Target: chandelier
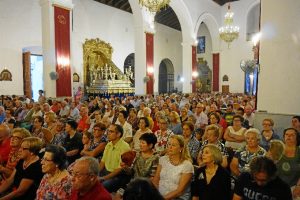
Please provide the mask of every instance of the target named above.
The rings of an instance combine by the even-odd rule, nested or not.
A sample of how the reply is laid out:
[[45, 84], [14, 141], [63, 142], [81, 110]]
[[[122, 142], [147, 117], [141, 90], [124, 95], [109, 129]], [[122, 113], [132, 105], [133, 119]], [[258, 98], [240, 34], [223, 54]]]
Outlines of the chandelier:
[[219, 34], [221, 39], [224, 40], [228, 45], [228, 49], [230, 45], [230, 44], [233, 40], [237, 39], [239, 35], [239, 27], [237, 26], [233, 26], [233, 17], [234, 13], [230, 11], [230, 5], [229, 3], [227, 12], [225, 15], [224, 26], [220, 27], [219, 30]]
[[140, 4], [150, 11], [151, 12], [155, 13], [160, 11], [163, 8], [167, 6], [170, 2], [170, 0], [139, 0], [139, 4]]

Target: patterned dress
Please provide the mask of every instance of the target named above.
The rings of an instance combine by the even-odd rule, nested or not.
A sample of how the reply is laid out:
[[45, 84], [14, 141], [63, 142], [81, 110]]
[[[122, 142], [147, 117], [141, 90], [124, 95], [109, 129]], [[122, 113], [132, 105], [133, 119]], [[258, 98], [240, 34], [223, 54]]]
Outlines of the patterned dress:
[[37, 193], [36, 200], [50, 200], [48, 199], [55, 200], [70, 199], [72, 186], [71, 181], [71, 177], [69, 176], [65, 176], [65, 177], [61, 179], [61, 181], [51, 184], [48, 182], [49, 176], [48, 174], [45, 174], [43, 178], [37, 191]]
[[[102, 143], [107, 143], [108, 141], [106, 135], [103, 135], [100, 140], [101, 141], [97, 142], [93, 139], [91, 140], [90, 145], [88, 150], [91, 151], [92, 151], [97, 148], [97, 146], [101, 144]], [[100, 161], [103, 155], [103, 152], [100, 152], [99, 155], [96, 156], [96, 158]]]
[[166, 134], [162, 135], [161, 130], [159, 130], [154, 133], [157, 138], [157, 142], [155, 146], [155, 151], [160, 154], [162, 152], [166, 149], [168, 141], [170, 137], [171, 136], [175, 134], [170, 130], [168, 128]]

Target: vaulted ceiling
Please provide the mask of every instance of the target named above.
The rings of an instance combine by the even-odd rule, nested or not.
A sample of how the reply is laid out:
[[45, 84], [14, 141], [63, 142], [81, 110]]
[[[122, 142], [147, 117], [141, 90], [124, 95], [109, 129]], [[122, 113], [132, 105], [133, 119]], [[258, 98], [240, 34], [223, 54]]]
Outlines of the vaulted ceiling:
[[[172, 8], [169, 6], [157, 13], [155, 17], [155, 21], [159, 23], [175, 29], [181, 31], [181, 28], [180, 23], [175, 13]], [[132, 13], [132, 11], [129, 3], [128, 0], [93, 0], [100, 3], [113, 7], [117, 8], [126, 12]], [[211, 0], [213, 1], [220, 5], [225, 5], [223, 4], [230, 2], [237, 1], [239, 0]]]

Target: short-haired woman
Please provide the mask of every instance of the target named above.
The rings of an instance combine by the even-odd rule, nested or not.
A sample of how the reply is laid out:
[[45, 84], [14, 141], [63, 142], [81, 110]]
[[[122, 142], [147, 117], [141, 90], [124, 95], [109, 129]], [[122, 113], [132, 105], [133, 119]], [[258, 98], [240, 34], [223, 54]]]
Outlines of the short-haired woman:
[[231, 189], [230, 174], [221, 166], [222, 160], [222, 155], [220, 150], [217, 146], [212, 144], [207, 144], [203, 149], [202, 158], [204, 166], [199, 168], [195, 173], [195, 177], [192, 183], [192, 192], [193, 200], [218, 200], [216, 199], [228, 200], [230, 199]]
[[168, 144], [167, 155], [160, 158], [158, 167], [155, 175], [153, 179], [153, 182], [158, 188], [163, 197], [168, 200], [177, 198], [183, 200], [189, 200], [191, 197], [190, 188], [190, 184], [194, 170], [188, 148], [185, 144], [183, 136], [179, 135], [174, 135], [170, 137]]
[[43, 178], [37, 191], [37, 200], [48, 199], [69, 199], [71, 194], [71, 178], [68, 173], [66, 169], [66, 152], [64, 148], [56, 145], [50, 145], [46, 147], [44, 156], [41, 162], [42, 166], [42, 170], [45, 174]]
[[140, 145], [139, 140], [140, 136], [141, 136], [145, 133], [152, 133], [151, 129], [149, 128], [150, 124], [148, 118], [144, 117], [141, 117], [139, 120], [139, 129], [138, 129], [133, 137], [133, 149], [138, 152], [139, 150], [140, 152]]
[[260, 146], [264, 148], [267, 152], [269, 149], [270, 145], [270, 141], [274, 139], [279, 139], [279, 136], [275, 133], [273, 129], [274, 123], [275, 122], [271, 119], [267, 118], [263, 120], [262, 125], [263, 129], [261, 133], [262, 137], [261, 141], [260, 142]]
[[10, 177], [3, 182], [0, 186], [0, 193], [8, 192], [10, 188], [16, 188], [1, 198], [1, 200], [16, 199], [35, 199], [36, 195], [36, 191], [41, 180], [43, 176], [39, 157], [38, 156], [39, 152], [42, 147], [42, 139], [35, 137], [30, 137], [23, 139], [21, 146], [22, 153], [21, 154], [21, 159], [16, 166], [16, 169], [12, 173]]
[[11, 149], [9, 153], [7, 162], [5, 166], [0, 165], [0, 172], [4, 178], [8, 178], [11, 174], [15, 168], [21, 157], [21, 153], [22, 153], [20, 146], [21, 148], [22, 141], [23, 139], [31, 136], [30, 132], [27, 129], [23, 128], [16, 128], [14, 129], [13, 129], [11, 137], [10, 142]]
[[144, 133], [140, 138], [140, 153], [138, 153], [133, 164], [134, 176], [135, 177], [142, 177], [153, 178], [155, 174], [155, 172], [157, 168], [159, 158], [158, 154], [155, 154], [154, 150], [153, 150], [157, 140], [156, 136], [152, 133]]
[[266, 152], [263, 148], [259, 146], [259, 142], [261, 138], [261, 136], [258, 129], [253, 128], [249, 128], [245, 134], [246, 142], [246, 146], [238, 150], [235, 154], [230, 164], [230, 169], [234, 176], [239, 176], [242, 172], [246, 172], [250, 170], [250, 161], [255, 157], [259, 156], [263, 156], [267, 153]]

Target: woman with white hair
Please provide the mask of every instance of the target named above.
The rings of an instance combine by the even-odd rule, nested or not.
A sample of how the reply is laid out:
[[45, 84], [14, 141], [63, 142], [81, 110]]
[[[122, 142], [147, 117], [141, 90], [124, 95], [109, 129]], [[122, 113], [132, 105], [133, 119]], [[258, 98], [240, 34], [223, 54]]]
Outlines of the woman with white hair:
[[239, 176], [242, 172], [246, 172], [249, 171], [250, 161], [255, 157], [259, 156], [263, 156], [267, 153], [266, 152], [263, 148], [259, 146], [259, 143], [261, 139], [260, 131], [254, 128], [251, 128], [246, 131], [245, 136], [246, 142], [246, 146], [236, 151], [236, 152], [230, 164], [230, 168], [233, 175], [235, 176]]

